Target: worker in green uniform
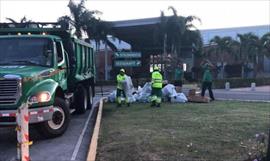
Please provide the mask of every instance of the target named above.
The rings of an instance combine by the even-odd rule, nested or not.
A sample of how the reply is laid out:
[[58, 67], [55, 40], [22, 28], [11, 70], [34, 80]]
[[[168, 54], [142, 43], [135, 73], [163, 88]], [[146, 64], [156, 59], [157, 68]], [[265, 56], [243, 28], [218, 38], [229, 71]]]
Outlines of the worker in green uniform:
[[130, 106], [130, 103], [128, 102], [128, 98], [125, 92], [124, 87], [125, 89], [126, 78], [125, 71], [124, 69], [120, 69], [120, 73], [117, 76], [117, 90], [116, 94], [117, 98], [116, 103], [117, 101], [117, 107], [121, 107], [122, 102], [121, 97], [122, 94], [124, 98], [125, 96], [125, 103], [128, 105], [126, 106]]
[[211, 71], [211, 67], [213, 67], [213, 65], [208, 61], [204, 62], [206, 61], [202, 62], [204, 63], [203, 65], [201, 64], [204, 70], [202, 82], [202, 89], [201, 96], [204, 97], [206, 89], [208, 89], [210, 98], [211, 98], [211, 101], [214, 101], [215, 100], [212, 89], [212, 85], [213, 77]]
[[151, 100], [151, 107], [157, 106], [155, 107], [160, 107], [161, 103], [162, 92], [163, 78], [161, 73], [160, 72], [158, 67], [156, 66], [155, 65], [154, 70], [152, 73], [152, 83]]
[[176, 87], [176, 91], [178, 92], [182, 92], [183, 77], [184, 73], [183, 71], [183, 67], [181, 63], [179, 63], [175, 70], [174, 75], [174, 86]]

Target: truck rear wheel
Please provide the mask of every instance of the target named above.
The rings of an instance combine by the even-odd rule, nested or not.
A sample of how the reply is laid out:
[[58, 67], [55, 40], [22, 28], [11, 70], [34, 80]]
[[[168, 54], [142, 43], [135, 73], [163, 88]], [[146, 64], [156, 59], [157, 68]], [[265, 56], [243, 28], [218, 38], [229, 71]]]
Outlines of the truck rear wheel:
[[76, 113], [82, 114], [85, 113], [88, 107], [88, 93], [84, 86], [80, 85], [79, 87], [78, 85], [77, 91], [75, 93], [75, 104], [74, 104], [76, 111]]
[[52, 118], [53, 119], [39, 124], [37, 128], [41, 135], [45, 136], [47, 138], [51, 138], [59, 136], [63, 134], [66, 130], [68, 126], [70, 119], [70, 115], [68, 107], [65, 101], [61, 98], [56, 97], [55, 100], [55, 102], [53, 106], [54, 112]]
[[93, 102], [93, 89], [90, 85], [88, 88], [88, 99], [87, 108], [90, 109], [92, 108]]

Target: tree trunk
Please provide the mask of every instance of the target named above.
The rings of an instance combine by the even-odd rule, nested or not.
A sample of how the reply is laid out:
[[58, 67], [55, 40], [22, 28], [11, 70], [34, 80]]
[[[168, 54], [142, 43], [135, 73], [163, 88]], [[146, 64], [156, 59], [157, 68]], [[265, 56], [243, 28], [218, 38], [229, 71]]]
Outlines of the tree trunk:
[[256, 54], [253, 61], [253, 78], [256, 78], [257, 76], [258, 68], [258, 64], [257, 59], [258, 61], [258, 57]]
[[221, 79], [224, 79], [224, 58], [223, 51], [220, 52], [222, 53], [221, 60]]
[[[161, 65], [161, 70], [164, 74], [164, 79], [168, 78], [167, 77], [167, 71], [168, 70], [164, 69], [166, 66], [166, 65], [164, 61], [164, 56], [166, 59], [167, 55], [166, 47], [167, 39], [167, 34], [164, 34], [163, 43], [163, 54], [161, 58], [162, 66]], [[163, 66], [164, 63], [164, 67]]]
[[107, 38], [104, 40], [106, 44], [110, 47], [113, 52], [117, 51], [117, 47], [109, 40]]

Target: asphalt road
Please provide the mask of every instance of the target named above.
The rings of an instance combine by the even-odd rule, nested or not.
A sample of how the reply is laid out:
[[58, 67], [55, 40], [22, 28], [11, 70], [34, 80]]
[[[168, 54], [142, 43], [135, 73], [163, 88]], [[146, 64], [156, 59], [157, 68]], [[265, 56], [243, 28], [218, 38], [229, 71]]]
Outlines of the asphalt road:
[[217, 99], [224, 100], [234, 100], [251, 101], [258, 101], [270, 102], [270, 90], [269, 92], [253, 91], [234, 91], [218, 90], [214, 90], [214, 94]]
[[[33, 144], [30, 148], [30, 154], [31, 160], [36, 161], [65, 161], [69, 160], [84, 161], [86, 160], [89, 145], [92, 133], [94, 122], [94, 118], [89, 116], [91, 112], [94, 108], [92, 110], [88, 110], [85, 114], [81, 115], [72, 115], [69, 127], [68, 128], [64, 135], [53, 139], [45, 139], [40, 136], [34, 128], [30, 128], [30, 135], [32, 141], [33, 139]], [[0, 127], [0, 161], [12, 161], [16, 159], [16, 145], [17, 143], [16, 132], [14, 128]], [[97, 97], [93, 100], [96, 104], [100, 97]]]
[[[256, 87], [255, 91], [252, 91], [250, 87], [244, 88], [236, 88], [228, 90], [222, 89], [213, 89], [214, 97], [218, 100], [230, 100], [247, 101], [270, 102], [270, 86], [263, 86], [259, 87]], [[183, 91], [186, 94], [184, 95], [188, 95], [189, 88], [184, 88]], [[206, 92], [205, 96], [209, 96], [208, 91], [207, 89]], [[200, 92], [199, 90], [198, 92]]]

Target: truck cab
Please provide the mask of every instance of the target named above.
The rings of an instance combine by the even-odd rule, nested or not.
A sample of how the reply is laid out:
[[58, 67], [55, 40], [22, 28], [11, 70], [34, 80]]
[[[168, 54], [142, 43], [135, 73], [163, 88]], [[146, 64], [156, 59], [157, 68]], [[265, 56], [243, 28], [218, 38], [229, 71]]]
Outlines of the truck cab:
[[25, 102], [28, 106], [30, 119], [29, 120], [30, 124], [36, 124], [37, 129], [43, 135], [47, 137], [55, 137], [63, 134], [66, 130], [70, 120], [70, 110], [75, 109], [77, 113], [83, 113], [92, 106], [94, 93], [94, 83], [95, 75], [94, 56], [93, 49], [90, 44], [72, 37], [66, 29], [53, 27], [49, 28], [35, 28], [27, 26], [21, 27], [9, 24], [0, 24], [0, 126], [5, 126], [16, 125], [16, 112]]

